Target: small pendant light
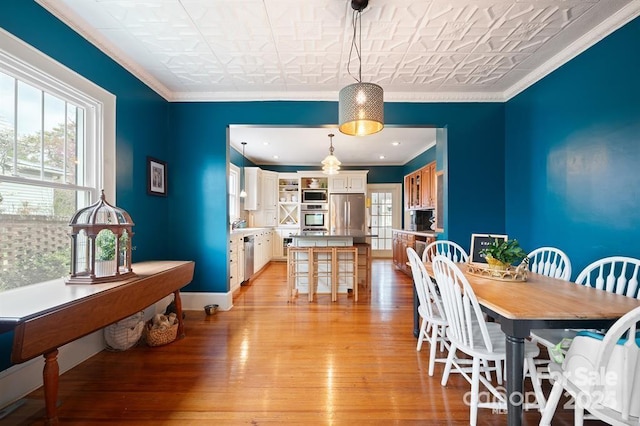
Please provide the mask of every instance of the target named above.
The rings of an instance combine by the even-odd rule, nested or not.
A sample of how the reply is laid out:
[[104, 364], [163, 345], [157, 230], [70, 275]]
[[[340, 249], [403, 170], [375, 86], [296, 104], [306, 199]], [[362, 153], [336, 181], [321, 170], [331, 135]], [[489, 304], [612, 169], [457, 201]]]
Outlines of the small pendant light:
[[323, 173], [329, 175], [338, 174], [340, 167], [341, 163], [333, 153], [334, 149], [332, 143], [332, 139], [334, 136], [334, 134], [329, 134], [330, 142], [329, 154], [321, 163], [323, 166]]
[[242, 198], [246, 198], [247, 194], [245, 188], [245, 184], [246, 180], [245, 175], [245, 147], [247, 143], [245, 142], [241, 142], [242, 146], [242, 162], [241, 183], [241, 190], [239, 196]]

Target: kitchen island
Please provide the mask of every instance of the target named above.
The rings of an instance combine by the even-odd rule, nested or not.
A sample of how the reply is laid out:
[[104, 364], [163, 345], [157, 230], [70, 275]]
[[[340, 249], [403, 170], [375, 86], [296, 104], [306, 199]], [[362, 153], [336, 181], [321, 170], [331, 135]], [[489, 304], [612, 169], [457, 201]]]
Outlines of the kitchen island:
[[288, 251], [288, 292], [290, 301], [299, 293], [307, 293], [309, 301], [313, 301], [316, 294], [331, 294], [332, 301], [336, 301], [338, 294], [353, 294], [354, 300], [358, 300], [358, 285], [369, 288], [371, 262], [370, 245], [366, 242], [367, 238], [377, 236], [360, 231], [304, 231], [292, 236], [292, 243]]

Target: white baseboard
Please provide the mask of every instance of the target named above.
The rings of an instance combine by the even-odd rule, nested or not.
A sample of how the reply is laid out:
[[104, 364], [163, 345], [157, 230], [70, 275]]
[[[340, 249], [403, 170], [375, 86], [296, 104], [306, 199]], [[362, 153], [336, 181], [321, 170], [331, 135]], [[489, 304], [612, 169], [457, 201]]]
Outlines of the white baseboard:
[[205, 305], [212, 304], [219, 304], [219, 310], [225, 311], [230, 310], [233, 306], [232, 292], [218, 293], [190, 292], [182, 292], [180, 293], [182, 304], [182, 310], [191, 310], [202, 311]]
[[[0, 408], [4, 408], [42, 386], [43, 382], [42, 376], [44, 364], [44, 358], [40, 356], [26, 362], [14, 365], [7, 369], [0, 372]], [[105, 349], [103, 331], [100, 330], [89, 335], [69, 343], [59, 349], [58, 359], [60, 375], [95, 355]], [[202, 311], [207, 304], [219, 304], [219, 310], [228, 311], [233, 307], [232, 293], [201, 293], [181, 292], [182, 309]], [[149, 308], [145, 309], [145, 320], [151, 318], [154, 313], [163, 313], [174, 297], [171, 295], [159, 301]]]

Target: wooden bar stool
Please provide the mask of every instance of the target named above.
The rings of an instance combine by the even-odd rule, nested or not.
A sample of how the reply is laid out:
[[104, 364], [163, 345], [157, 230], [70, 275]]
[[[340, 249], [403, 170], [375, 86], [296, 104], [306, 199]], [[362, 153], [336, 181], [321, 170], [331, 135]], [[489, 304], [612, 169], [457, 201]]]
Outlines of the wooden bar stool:
[[[296, 279], [304, 277], [306, 275], [310, 295], [309, 297], [312, 301], [313, 261], [313, 247], [288, 247], [287, 272], [287, 292], [288, 300], [291, 302], [298, 292], [296, 285]], [[300, 272], [300, 265], [307, 261], [307, 272]], [[307, 255], [306, 259], [301, 258], [303, 254]]]
[[369, 290], [371, 289], [371, 275], [370, 271], [371, 259], [371, 245], [368, 243], [353, 243], [358, 249], [358, 274], [362, 270], [363, 283], [365, 288]]
[[345, 261], [341, 259], [341, 254], [349, 254], [352, 258], [346, 262], [351, 263], [352, 269], [354, 301], [358, 301], [358, 247], [354, 245], [355, 246], [343, 247], [333, 247], [335, 252], [334, 257], [334, 262], [332, 266], [333, 276], [336, 279], [332, 279], [332, 297], [335, 295], [334, 301], [337, 300], [337, 292], [339, 284], [340, 274], [340, 263]]
[[331, 270], [331, 276], [327, 275], [325, 271], [323, 275], [331, 280], [331, 287], [332, 301], [335, 301], [333, 294], [334, 281], [333, 276], [334, 276], [335, 252], [332, 247], [322, 247], [316, 246], [312, 248], [313, 270], [313, 274], [309, 276], [311, 280], [309, 294], [309, 302], [312, 302], [317, 291], [318, 285], [318, 280], [322, 273], [320, 265], [321, 264], [321, 260], [318, 255], [323, 254], [328, 254], [330, 258], [327, 261], [325, 258], [324, 262]]

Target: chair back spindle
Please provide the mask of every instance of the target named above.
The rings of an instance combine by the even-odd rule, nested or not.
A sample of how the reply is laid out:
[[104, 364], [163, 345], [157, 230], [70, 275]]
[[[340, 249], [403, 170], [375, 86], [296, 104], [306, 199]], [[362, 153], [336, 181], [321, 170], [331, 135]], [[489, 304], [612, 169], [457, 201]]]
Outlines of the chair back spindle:
[[613, 256], [597, 260], [586, 267], [577, 277], [576, 283], [589, 286], [609, 292], [636, 298], [640, 296], [638, 289], [638, 276], [640, 272], [640, 259], [620, 256]]
[[568, 281], [571, 276], [571, 263], [567, 255], [561, 250], [554, 247], [541, 247], [528, 254], [529, 264], [529, 268], [532, 272], [551, 277], [562, 279]]
[[464, 263], [468, 262], [468, 254], [463, 248], [453, 241], [443, 240], [438, 240], [428, 244], [422, 255], [423, 262], [431, 262], [434, 257], [438, 255], [442, 255], [453, 261], [455, 263]]

